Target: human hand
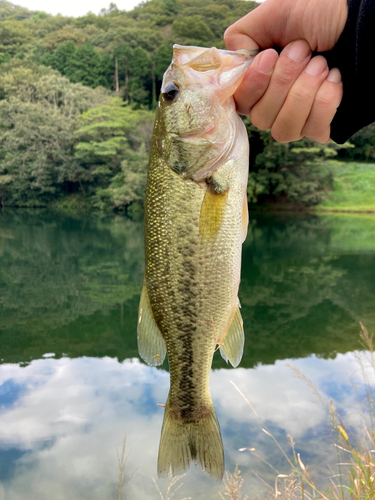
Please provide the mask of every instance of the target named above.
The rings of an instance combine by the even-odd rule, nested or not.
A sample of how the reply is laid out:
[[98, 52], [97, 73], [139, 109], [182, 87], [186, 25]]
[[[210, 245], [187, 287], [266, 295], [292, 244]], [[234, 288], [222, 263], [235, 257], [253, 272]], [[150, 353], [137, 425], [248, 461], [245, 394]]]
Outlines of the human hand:
[[334, 47], [345, 25], [347, 14], [346, 0], [268, 0], [227, 29], [224, 38], [229, 50], [264, 48], [271, 47], [276, 44], [285, 47], [279, 57], [274, 49], [265, 50], [254, 59], [241, 85], [235, 94], [238, 110], [241, 114], [249, 114], [253, 124], [261, 129], [270, 129], [274, 138], [281, 142], [288, 142], [299, 139], [304, 136], [323, 143], [330, 139], [330, 124], [342, 97], [343, 91], [340, 72], [336, 67], [329, 72], [326, 60], [321, 55], [311, 59], [311, 50], [325, 51]]

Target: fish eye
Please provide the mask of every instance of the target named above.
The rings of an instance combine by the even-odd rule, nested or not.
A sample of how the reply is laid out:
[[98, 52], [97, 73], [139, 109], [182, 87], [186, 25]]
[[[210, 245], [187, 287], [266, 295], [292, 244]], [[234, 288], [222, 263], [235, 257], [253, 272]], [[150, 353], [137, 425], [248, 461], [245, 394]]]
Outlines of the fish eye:
[[168, 84], [167, 84], [164, 90], [163, 95], [166, 101], [174, 101], [178, 96], [180, 92], [180, 88], [179, 87], [176, 83], [172, 82]]

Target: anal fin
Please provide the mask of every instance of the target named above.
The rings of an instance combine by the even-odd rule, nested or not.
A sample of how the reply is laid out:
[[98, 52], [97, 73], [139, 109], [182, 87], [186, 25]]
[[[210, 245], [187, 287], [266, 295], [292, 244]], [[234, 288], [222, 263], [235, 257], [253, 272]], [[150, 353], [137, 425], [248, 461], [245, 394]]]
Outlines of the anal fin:
[[144, 283], [141, 295], [138, 318], [137, 339], [138, 337], [138, 351], [143, 360], [150, 366], [157, 366], [162, 364], [166, 355], [166, 344], [161, 332], [156, 323], [151, 309], [146, 284]]
[[225, 336], [221, 340], [221, 344], [220, 351], [221, 355], [226, 362], [230, 361], [233, 367], [237, 367], [241, 360], [243, 354], [244, 344], [244, 335], [243, 322], [238, 303], [227, 332]]

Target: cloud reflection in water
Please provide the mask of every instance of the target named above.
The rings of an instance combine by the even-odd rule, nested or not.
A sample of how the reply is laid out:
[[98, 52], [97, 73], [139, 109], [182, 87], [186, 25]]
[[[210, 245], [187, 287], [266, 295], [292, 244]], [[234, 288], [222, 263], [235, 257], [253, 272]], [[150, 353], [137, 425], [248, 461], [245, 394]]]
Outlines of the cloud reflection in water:
[[[109, 499], [116, 498], [116, 487], [118, 472], [116, 449], [121, 449], [122, 439], [127, 433], [126, 476], [136, 471], [127, 488], [127, 500], [143, 498], [155, 499], [159, 497], [151, 478], [156, 477], [156, 465], [163, 411], [157, 404], [166, 402], [169, 386], [169, 374], [162, 370], [148, 367], [135, 359], [120, 363], [114, 358], [84, 358], [36, 359], [25, 367], [8, 364], [0, 365], [0, 464], [8, 463], [1, 476], [0, 500], [52, 498], [56, 500]], [[257, 458], [248, 452], [238, 452], [240, 447], [255, 447], [258, 453], [282, 472], [289, 472], [281, 455], [272, 441], [261, 430], [265, 423], [287, 450], [286, 433], [292, 434], [307, 465], [315, 472], [327, 476], [327, 463], [335, 464], [335, 454], [325, 424], [329, 423], [324, 408], [313, 402], [306, 384], [293, 376], [293, 372], [280, 361], [272, 365], [261, 365], [254, 369], [214, 370], [211, 375], [211, 392], [222, 430], [226, 459], [226, 470], [232, 470], [237, 462], [244, 473], [248, 493], [251, 499], [263, 488], [250, 470], [256, 470], [272, 481], [276, 475]], [[358, 405], [355, 394], [350, 388], [349, 375], [360, 381], [353, 353], [348, 353], [329, 360], [313, 357], [291, 361], [321, 388], [328, 399], [333, 397], [342, 415]], [[183, 480], [178, 497], [191, 496], [196, 500], [200, 498], [218, 498], [219, 485], [213, 482], [203, 473], [193, 468]], [[242, 390], [262, 419], [262, 424], [257, 418], [231, 384], [230, 379]], [[340, 395], [345, 391], [345, 405]]]

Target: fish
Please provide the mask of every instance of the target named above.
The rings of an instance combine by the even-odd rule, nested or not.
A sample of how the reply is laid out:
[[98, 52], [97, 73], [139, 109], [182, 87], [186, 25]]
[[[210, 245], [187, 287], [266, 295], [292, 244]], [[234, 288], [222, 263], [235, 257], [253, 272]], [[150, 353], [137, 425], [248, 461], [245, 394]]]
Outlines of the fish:
[[246, 129], [236, 110], [233, 95], [242, 81], [255, 54], [245, 50], [236, 52], [211, 48], [174, 45], [172, 62], [164, 74], [151, 143], [144, 213], [145, 229], [145, 276], [140, 300], [137, 333], [139, 354], [149, 366], [162, 365], [167, 353], [170, 367], [170, 390], [165, 406], [158, 456], [158, 476], [179, 475], [187, 471], [193, 461], [213, 479], [222, 480], [224, 472], [224, 452], [220, 428], [209, 390], [209, 379], [214, 352], [218, 347], [223, 358], [235, 367], [240, 363], [244, 346], [244, 331], [238, 296], [240, 280], [242, 244], [246, 237], [248, 222], [247, 188], [249, 147]]

